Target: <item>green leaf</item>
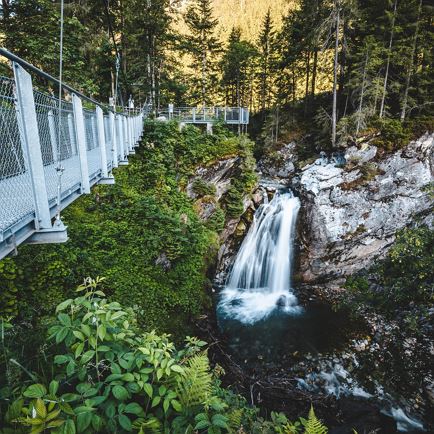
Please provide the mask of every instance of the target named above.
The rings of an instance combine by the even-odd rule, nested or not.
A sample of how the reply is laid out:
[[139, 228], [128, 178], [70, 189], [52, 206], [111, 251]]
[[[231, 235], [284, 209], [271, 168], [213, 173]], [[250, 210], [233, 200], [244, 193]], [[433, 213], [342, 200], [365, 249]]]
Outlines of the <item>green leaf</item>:
[[89, 337], [91, 335], [91, 331], [90, 327], [86, 324], [81, 324], [81, 329], [83, 332], [85, 336]]
[[64, 355], [56, 355], [54, 359], [54, 363], [57, 364], [63, 364], [69, 361], [69, 357]]
[[103, 341], [106, 335], [106, 326], [103, 324], [102, 324], [98, 327], [98, 331], [97, 333], [99, 338]]
[[77, 330], [73, 330], [73, 333], [75, 337], [82, 341], [86, 340], [84, 335], [81, 331]]
[[177, 400], [173, 399], [172, 401], [171, 399], [171, 404], [175, 411], [180, 412], [181, 412], [182, 408], [181, 404]]
[[133, 402], [134, 403], [130, 403], [125, 407], [124, 411], [127, 413], [133, 414], [139, 416], [144, 416], [144, 411], [141, 406], [137, 403]]
[[73, 300], [72, 299], [68, 299], [60, 303], [56, 308], [56, 313], [66, 309], [66, 308], [72, 304]]
[[220, 414], [214, 414], [211, 419], [212, 425], [217, 426], [223, 429], [229, 429], [227, 423], [227, 418], [224, 416]]
[[34, 403], [34, 406], [37, 416], [43, 420], [47, 417], [47, 410], [45, 405], [42, 399], [38, 397]]
[[170, 405], [170, 401], [167, 399], [165, 399], [163, 403], [163, 409], [166, 414], [168, 410]]
[[145, 392], [149, 397], [150, 398], [152, 398], [153, 394], [153, 389], [151, 384], [147, 383], [146, 382], [143, 386], [143, 388]]
[[211, 425], [210, 424], [208, 420], [201, 420], [196, 424], [194, 428], [195, 430], [199, 430], [207, 428]]
[[73, 360], [71, 360], [68, 364], [66, 368], [66, 373], [69, 377], [73, 375], [75, 371], [75, 364]]
[[46, 393], [46, 389], [44, 385], [40, 384], [34, 384], [30, 386], [29, 386], [23, 394], [25, 397], [32, 398], [42, 398]]
[[58, 316], [58, 319], [61, 324], [67, 327], [71, 326], [71, 319], [68, 315], [64, 313], [60, 313]]
[[92, 418], [92, 412], [83, 412], [77, 415], [77, 429], [79, 433], [85, 431], [89, 426], [91, 422]]
[[59, 387], [59, 383], [57, 381], [53, 380], [52, 380], [49, 385], [49, 394], [52, 395], [56, 395], [57, 392]]
[[80, 356], [84, 349], [84, 343], [82, 342], [78, 344], [75, 350], [75, 358], [78, 358]]
[[62, 342], [66, 337], [67, 336], [69, 331], [68, 328], [64, 327], [62, 328], [60, 328], [58, 332], [56, 334], [56, 343], [58, 344]]
[[173, 365], [169, 368], [173, 371], [179, 373], [183, 373], [184, 371], [184, 370], [181, 366], [177, 365]]
[[88, 363], [93, 357], [95, 355], [95, 351], [93, 350], [88, 350], [82, 355], [81, 359], [81, 363], [84, 364]]
[[131, 382], [135, 379], [133, 374], [131, 373], [127, 373], [122, 376], [122, 379], [127, 382]]
[[116, 399], [123, 401], [124, 400], [128, 399], [129, 395], [128, 391], [127, 390], [124, 386], [118, 385], [113, 387], [112, 392]]
[[63, 424], [63, 429], [62, 434], [76, 434], [76, 429], [74, 421], [70, 419], [67, 419], [65, 422], [64, 426]]
[[125, 313], [127, 312], [120, 311], [116, 311], [118, 312], [113, 313], [111, 316], [110, 320], [113, 321], [127, 314]]
[[78, 400], [80, 397], [80, 395], [72, 393], [66, 393], [61, 396], [61, 399], [66, 402], [72, 402]]
[[119, 422], [122, 428], [123, 428], [127, 431], [132, 431], [132, 425], [130, 419], [125, 415], [120, 415], [119, 418]]
[[156, 396], [152, 401], [151, 408], [152, 406], [152, 408], [156, 406], [160, 403], [161, 399], [161, 397], [160, 396]]

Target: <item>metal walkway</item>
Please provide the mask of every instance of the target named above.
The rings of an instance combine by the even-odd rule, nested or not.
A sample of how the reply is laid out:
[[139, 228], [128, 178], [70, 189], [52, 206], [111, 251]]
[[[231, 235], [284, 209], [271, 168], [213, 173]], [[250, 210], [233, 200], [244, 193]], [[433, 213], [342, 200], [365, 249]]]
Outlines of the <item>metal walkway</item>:
[[58, 85], [57, 80], [23, 61], [2, 48], [0, 54], [12, 61], [13, 78], [0, 77], [0, 259], [12, 252], [23, 242], [34, 243], [63, 242], [67, 240], [66, 228], [58, 217], [58, 212], [81, 195], [89, 193], [92, 186], [99, 183], [114, 184], [112, 169], [128, 163], [128, 155], [133, 153], [143, 131], [144, 112], [139, 110], [117, 113], [66, 85], [62, 86], [69, 91], [69, 100], [62, 100], [60, 108], [58, 99], [33, 87], [29, 69], [41, 82], [41, 77]]
[[168, 109], [159, 112], [159, 115], [164, 117], [169, 120], [174, 119], [178, 120], [182, 124], [211, 124], [219, 121], [229, 125], [247, 125], [249, 122], [249, 109], [242, 107], [174, 107], [169, 105]]

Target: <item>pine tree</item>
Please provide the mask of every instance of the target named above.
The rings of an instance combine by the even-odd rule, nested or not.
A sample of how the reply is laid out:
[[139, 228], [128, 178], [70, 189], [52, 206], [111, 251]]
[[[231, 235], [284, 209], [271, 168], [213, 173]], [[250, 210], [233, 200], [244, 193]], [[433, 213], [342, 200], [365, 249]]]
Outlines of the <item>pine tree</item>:
[[250, 95], [253, 71], [255, 57], [257, 54], [256, 49], [249, 42], [241, 40], [241, 34], [239, 29], [233, 28], [230, 35], [227, 49], [224, 53], [221, 61], [222, 77], [222, 84], [225, 89], [225, 96], [226, 104], [233, 106], [250, 106]]
[[187, 48], [193, 58], [193, 67], [199, 69], [201, 72], [200, 80], [201, 84], [201, 101], [204, 108], [209, 100], [208, 92], [211, 80], [210, 73], [212, 70], [216, 55], [220, 49], [220, 42], [214, 35], [218, 21], [217, 19], [213, 18], [213, 14], [211, 0], [194, 0], [188, 8], [185, 17], [185, 21], [191, 34], [187, 36]]
[[260, 106], [263, 111], [270, 105], [270, 74], [272, 59], [272, 49], [275, 35], [272, 22], [270, 9], [269, 8], [263, 20], [257, 43], [259, 55], [259, 80]]

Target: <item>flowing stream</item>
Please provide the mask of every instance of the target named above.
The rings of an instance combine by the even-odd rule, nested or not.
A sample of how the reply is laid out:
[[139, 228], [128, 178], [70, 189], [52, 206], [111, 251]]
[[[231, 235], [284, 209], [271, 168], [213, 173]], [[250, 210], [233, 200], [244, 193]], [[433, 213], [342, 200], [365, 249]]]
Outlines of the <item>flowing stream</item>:
[[[233, 265], [227, 277], [225, 287], [220, 291], [217, 307], [217, 315], [220, 326], [228, 338], [228, 344], [234, 358], [254, 370], [265, 364], [272, 365], [276, 362], [294, 368], [294, 355], [303, 367], [309, 365], [317, 371], [304, 372], [297, 380], [299, 387], [315, 393], [320, 391], [335, 396], [356, 396], [367, 399], [374, 398], [373, 394], [367, 392], [350, 374], [331, 353], [343, 350], [347, 344], [351, 329], [354, 325], [345, 314], [335, 312], [328, 306], [312, 302], [303, 307], [299, 304], [291, 283], [297, 217], [300, 207], [300, 200], [289, 191], [276, 193], [269, 203], [266, 194], [264, 202], [256, 212], [251, 226], [240, 248]], [[419, 420], [408, 417], [392, 398], [380, 390], [374, 394], [382, 410], [396, 420], [400, 431], [424, 430]], [[354, 359], [351, 364], [357, 366], [358, 362]]]

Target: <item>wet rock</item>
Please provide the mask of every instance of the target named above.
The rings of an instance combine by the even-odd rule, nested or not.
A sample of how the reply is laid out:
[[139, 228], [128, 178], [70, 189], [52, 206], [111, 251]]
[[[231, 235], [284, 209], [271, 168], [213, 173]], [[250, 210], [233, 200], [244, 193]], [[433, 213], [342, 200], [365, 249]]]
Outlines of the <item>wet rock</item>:
[[301, 278], [306, 282], [323, 281], [348, 275], [370, 266], [376, 258], [384, 256], [394, 239], [397, 231], [415, 221], [418, 216], [422, 218], [432, 213], [432, 201], [426, 188], [433, 180], [434, 161], [433, 148], [434, 135], [427, 134], [378, 163], [371, 162], [376, 150], [371, 146], [363, 150], [354, 150], [350, 148], [350, 155], [358, 156], [360, 163], [353, 167], [339, 168], [331, 164], [325, 166], [311, 165], [305, 168], [294, 185], [302, 198], [302, 208], [300, 218], [301, 241], [300, 272]]

